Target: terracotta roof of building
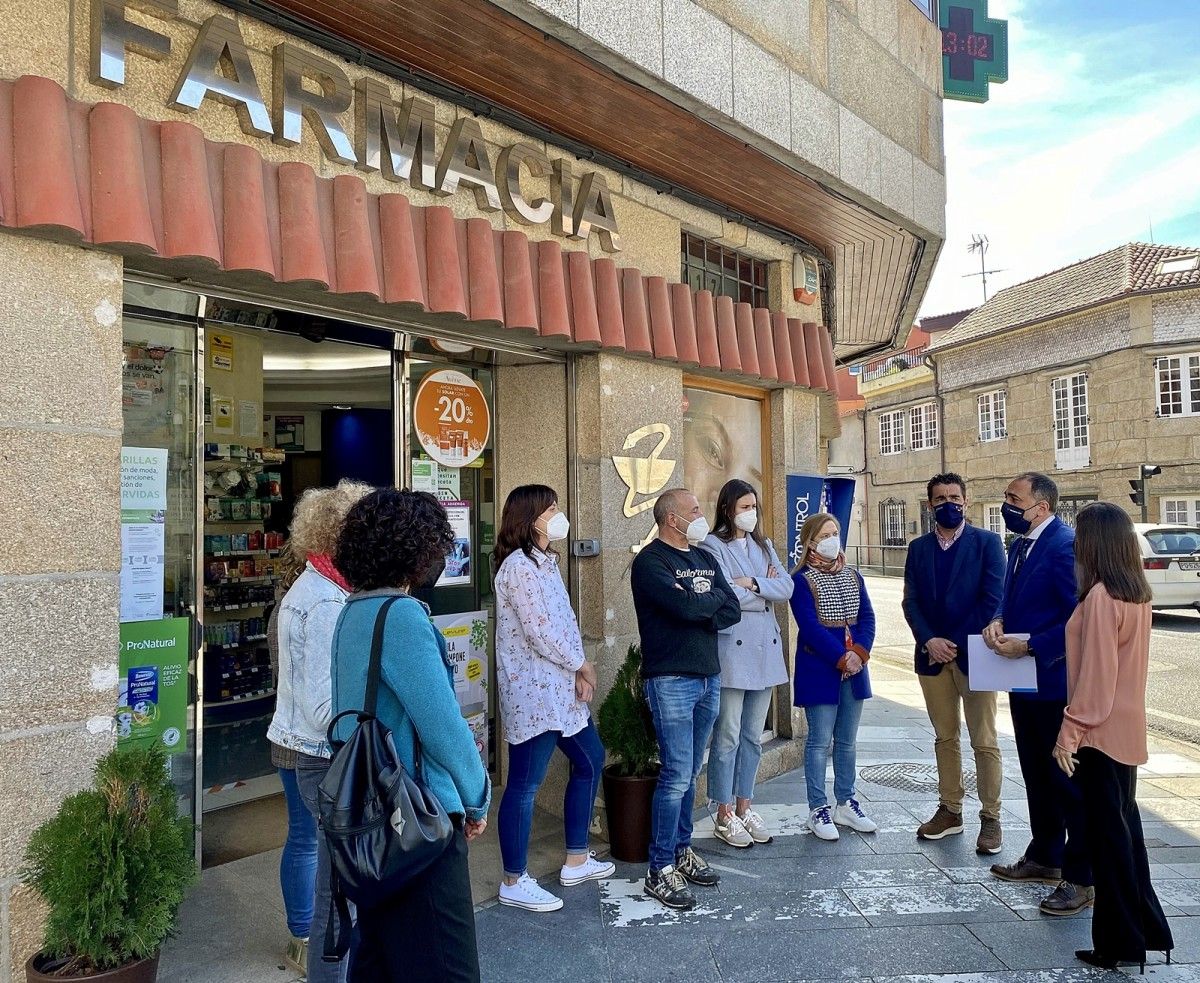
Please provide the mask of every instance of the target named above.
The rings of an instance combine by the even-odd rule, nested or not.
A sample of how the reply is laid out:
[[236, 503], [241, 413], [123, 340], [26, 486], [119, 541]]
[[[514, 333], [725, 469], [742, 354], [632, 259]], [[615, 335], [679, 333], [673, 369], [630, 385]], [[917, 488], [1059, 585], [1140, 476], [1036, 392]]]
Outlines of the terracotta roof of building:
[[934, 336], [929, 349], [938, 350], [987, 337], [1014, 328], [1052, 319], [1068, 313], [1141, 292], [1200, 285], [1200, 262], [1190, 270], [1165, 274], [1158, 272], [1163, 261], [1197, 255], [1200, 248], [1132, 242], [1024, 282], [1003, 289], [949, 330]]
[[957, 325], [977, 308], [968, 308], [959, 311], [933, 316], [921, 317], [918, 322], [920, 329], [931, 335], [935, 335], [940, 332], [945, 331]]
[[837, 395], [832, 337], [826, 327], [651, 276], [606, 257], [591, 259], [586, 249], [564, 250], [556, 240], [532, 241], [522, 232], [495, 230], [485, 218], [458, 219], [447, 206], [416, 207], [401, 193], [372, 194], [358, 176], [319, 177], [305, 162], [271, 163], [252, 147], [207, 140], [196, 126], [182, 121], [149, 122], [120, 104], [76, 102], [52, 80], [28, 75], [11, 82], [0, 81], [0, 226], [165, 262], [169, 270], [232, 275], [368, 300], [400, 319], [419, 311], [481, 326], [486, 330], [531, 334], [562, 348], [621, 351], [761, 384], [804, 387]]

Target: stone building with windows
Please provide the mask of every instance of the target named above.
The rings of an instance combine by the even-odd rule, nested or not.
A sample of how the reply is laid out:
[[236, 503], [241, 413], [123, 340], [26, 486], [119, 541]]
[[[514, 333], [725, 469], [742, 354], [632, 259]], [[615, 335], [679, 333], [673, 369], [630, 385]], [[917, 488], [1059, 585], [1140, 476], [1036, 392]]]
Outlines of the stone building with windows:
[[[29, 833], [89, 778], [94, 761], [114, 744], [124, 641], [170, 631], [174, 663], [160, 668], [182, 696], [161, 733], [182, 812], [196, 820], [199, 855], [211, 830], [239, 833], [239, 808], [280, 796], [263, 737], [274, 697], [260, 625], [291, 503], [305, 488], [347, 477], [437, 490], [457, 523], [455, 563], [427, 598], [445, 629], [471, 641], [480, 679], [492, 670], [489, 554], [506, 491], [528, 480], [554, 485], [573, 524], [561, 564], [604, 690], [636, 636], [627, 572], [662, 488], [688, 483], [708, 506], [727, 477], [760, 483], [767, 527], [782, 542], [786, 474], [823, 470], [837, 420], [833, 364], [891, 348], [917, 311], [944, 236], [941, 51], [938, 27], [912, 0], [419, 0], [28, 0], [0, 5], [0, 448], [5, 477], [0, 558], [0, 983], [18, 979], [39, 935], [40, 908], [17, 875]], [[507, 768], [494, 690], [463, 684], [461, 700], [497, 784]], [[796, 761], [789, 693], [781, 690], [772, 717], [774, 766]]]
[[1142, 510], [1131, 502], [1129, 480], [1138, 478], [1143, 462], [1163, 469], [1147, 481], [1147, 517], [1150, 521], [1200, 523], [1200, 249], [1131, 243], [1001, 291], [950, 328], [897, 355], [881, 357], [860, 370], [860, 390], [865, 398], [867, 484], [878, 506], [871, 542], [902, 545], [929, 527], [924, 481], [939, 470], [959, 471], [970, 482], [971, 520], [1003, 535], [1000, 507], [1010, 477], [1024, 470], [1042, 470], [1054, 477], [1061, 491], [1059, 515], [1069, 522], [1081, 506], [1097, 498], [1122, 504], [1138, 522]]

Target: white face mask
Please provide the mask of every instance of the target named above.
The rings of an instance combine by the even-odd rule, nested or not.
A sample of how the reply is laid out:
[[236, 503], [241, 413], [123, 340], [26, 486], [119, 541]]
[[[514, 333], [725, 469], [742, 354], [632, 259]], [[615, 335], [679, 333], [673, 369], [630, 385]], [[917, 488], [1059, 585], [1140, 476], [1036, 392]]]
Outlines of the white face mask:
[[758, 513], [757, 509], [751, 509], [738, 513], [734, 518], [734, 525], [739, 529], [750, 534], [756, 527], [758, 522]]
[[703, 541], [708, 535], [710, 531], [710, 527], [706, 518], [701, 515], [688, 524], [685, 533], [686, 538], [690, 544], [697, 544]]
[[819, 541], [815, 546], [816, 552], [825, 559], [832, 560], [836, 559], [841, 551], [840, 540], [838, 536], [830, 536]]
[[565, 540], [569, 534], [570, 526], [569, 520], [565, 513], [558, 512], [547, 522], [546, 529], [546, 534], [550, 542], [555, 542]]

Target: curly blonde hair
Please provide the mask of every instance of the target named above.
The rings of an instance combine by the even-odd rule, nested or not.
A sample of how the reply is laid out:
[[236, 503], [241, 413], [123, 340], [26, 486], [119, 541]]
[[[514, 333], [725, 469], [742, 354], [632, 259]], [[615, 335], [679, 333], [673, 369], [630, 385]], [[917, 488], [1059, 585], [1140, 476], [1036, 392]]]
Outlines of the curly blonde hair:
[[302, 565], [308, 555], [332, 555], [347, 513], [358, 501], [374, 490], [369, 484], [345, 479], [332, 488], [309, 488], [301, 495], [295, 507], [290, 528], [290, 538], [287, 549], [294, 561]]

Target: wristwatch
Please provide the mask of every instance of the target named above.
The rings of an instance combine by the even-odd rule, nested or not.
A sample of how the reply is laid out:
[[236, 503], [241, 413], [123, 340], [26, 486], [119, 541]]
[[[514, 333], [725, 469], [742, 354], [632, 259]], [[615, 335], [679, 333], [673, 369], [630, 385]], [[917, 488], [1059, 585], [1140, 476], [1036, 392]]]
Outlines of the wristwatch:
[[753, 592], [757, 594], [760, 593], [760, 588], [758, 582], [756, 578], [751, 578], [752, 587], [751, 588]]
[[1035, 652], [1033, 646], [1028, 642], [1026, 642], [1027, 648], [1027, 656], [1034, 656]]

